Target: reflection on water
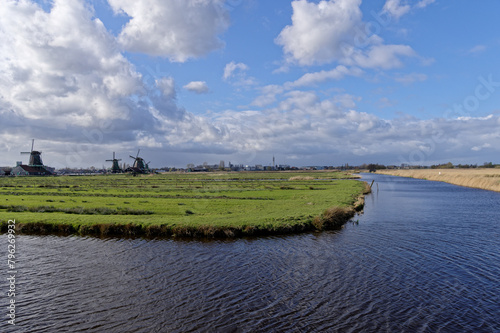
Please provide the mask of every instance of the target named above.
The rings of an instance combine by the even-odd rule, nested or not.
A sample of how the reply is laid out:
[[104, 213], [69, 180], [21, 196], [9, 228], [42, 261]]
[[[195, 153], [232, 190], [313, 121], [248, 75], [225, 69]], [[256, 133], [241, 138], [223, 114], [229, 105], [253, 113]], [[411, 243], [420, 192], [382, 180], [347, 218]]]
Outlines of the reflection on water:
[[[374, 193], [367, 197], [365, 214], [359, 217], [359, 224], [348, 223], [341, 231], [302, 234], [293, 236], [206, 242], [197, 241], [106, 239], [75, 237], [47, 237], [19, 236], [17, 240], [18, 267], [17, 324], [15, 332], [280, 332], [368, 332], [500, 332], [500, 260], [499, 213], [500, 194], [439, 183], [386, 176], [366, 175], [367, 180], [375, 179]], [[3, 309], [0, 331], [11, 332]], [[9, 288], [3, 278], [0, 287], [3, 293]], [[3, 296], [1, 307], [6, 310], [7, 298]], [[1, 240], [2, 248], [7, 248], [5, 234]]]

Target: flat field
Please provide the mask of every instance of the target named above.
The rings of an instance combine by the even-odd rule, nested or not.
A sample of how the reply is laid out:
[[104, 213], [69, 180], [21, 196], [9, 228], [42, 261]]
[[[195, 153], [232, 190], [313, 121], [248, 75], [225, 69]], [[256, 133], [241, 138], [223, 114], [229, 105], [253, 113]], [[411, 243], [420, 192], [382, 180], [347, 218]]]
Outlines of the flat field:
[[37, 233], [116, 234], [182, 235], [227, 236], [290, 232], [315, 229], [322, 229], [322, 220], [328, 208], [338, 207], [351, 210], [366, 189], [366, 183], [350, 179], [351, 175], [338, 172], [251, 172], [229, 173], [208, 173], [145, 175], [134, 177], [130, 175], [70, 176], [42, 177], [0, 177], [0, 222], [5, 232], [7, 220], [15, 219], [20, 231]]
[[480, 168], [476, 169], [432, 169], [410, 170], [380, 170], [378, 173], [429, 180], [446, 182], [456, 185], [482, 189], [500, 192], [500, 169], [484, 168]]

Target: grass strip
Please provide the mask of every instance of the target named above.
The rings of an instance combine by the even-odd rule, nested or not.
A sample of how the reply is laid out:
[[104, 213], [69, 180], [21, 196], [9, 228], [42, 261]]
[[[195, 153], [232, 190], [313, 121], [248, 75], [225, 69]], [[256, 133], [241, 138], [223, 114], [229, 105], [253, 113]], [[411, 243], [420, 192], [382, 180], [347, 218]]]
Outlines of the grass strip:
[[288, 172], [246, 173], [195, 174], [171, 174], [137, 177], [120, 175], [65, 177], [52, 177], [0, 178], [0, 202], [0, 230], [5, 233], [8, 219], [16, 219], [17, 232], [28, 234], [49, 234], [133, 237], [186, 237], [219, 238], [285, 234], [309, 231], [317, 231], [338, 228], [355, 215], [363, 206], [362, 196], [370, 190], [366, 183], [349, 179], [352, 175], [336, 172]]

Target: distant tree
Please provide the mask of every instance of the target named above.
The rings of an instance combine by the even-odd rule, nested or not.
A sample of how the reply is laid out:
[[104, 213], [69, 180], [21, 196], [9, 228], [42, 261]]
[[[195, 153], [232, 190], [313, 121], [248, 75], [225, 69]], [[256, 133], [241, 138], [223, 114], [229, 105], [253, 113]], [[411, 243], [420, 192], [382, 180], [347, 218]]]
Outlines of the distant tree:
[[367, 167], [367, 168], [369, 171], [370, 172], [376, 172], [377, 170], [377, 165], [373, 164], [369, 164]]
[[493, 168], [495, 167], [492, 162], [485, 162], [483, 166], [485, 168]]
[[447, 169], [454, 168], [454, 165], [450, 162], [449, 162], [446, 164], [432, 165], [431, 168], [436, 169]]

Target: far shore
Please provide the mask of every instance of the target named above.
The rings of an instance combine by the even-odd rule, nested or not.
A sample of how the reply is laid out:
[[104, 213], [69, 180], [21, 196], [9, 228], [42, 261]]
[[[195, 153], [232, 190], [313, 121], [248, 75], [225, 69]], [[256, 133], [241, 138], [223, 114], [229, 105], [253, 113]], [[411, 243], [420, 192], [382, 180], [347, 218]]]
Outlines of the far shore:
[[446, 182], [451, 184], [468, 187], [500, 192], [500, 169], [482, 168], [476, 169], [421, 169], [399, 170], [378, 170], [377, 173], [397, 176]]

